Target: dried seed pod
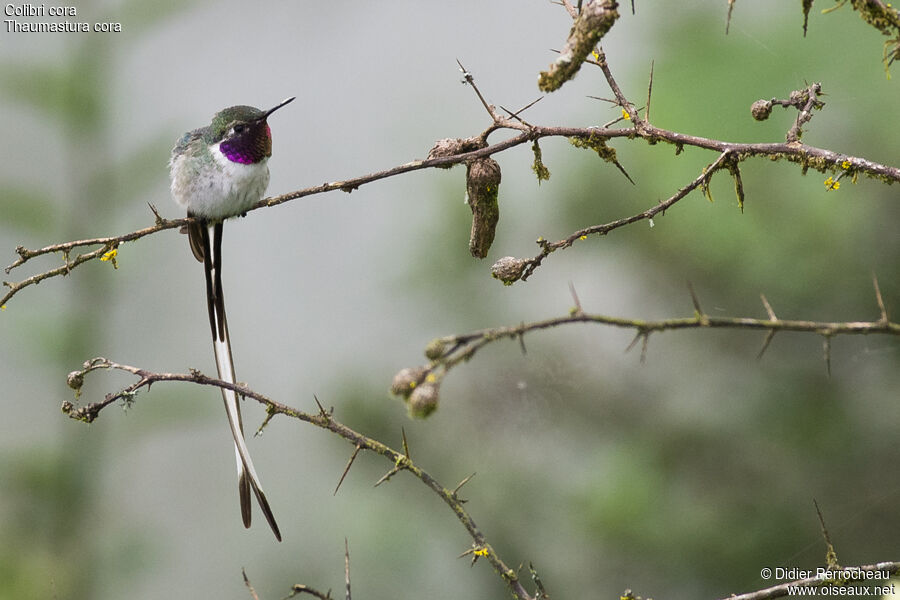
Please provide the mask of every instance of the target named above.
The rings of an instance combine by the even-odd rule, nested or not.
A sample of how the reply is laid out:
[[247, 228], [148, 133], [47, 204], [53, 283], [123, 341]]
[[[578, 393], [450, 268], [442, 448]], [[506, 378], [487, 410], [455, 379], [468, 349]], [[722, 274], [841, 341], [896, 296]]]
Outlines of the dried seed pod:
[[440, 338], [436, 338], [427, 344], [424, 352], [426, 357], [431, 360], [437, 360], [441, 358], [446, 350], [446, 343]]
[[84, 371], [73, 371], [68, 374], [67, 379], [67, 386], [76, 391], [80, 390], [83, 384], [84, 380]]
[[772, 102], [767, 100], [760, 99], [753, 103], [751, 107], [751, 114], [754, 119], [758, 121], [764, 121], [770, 116], [772, 108]]
[[427, 368], [420, 366], [419, 367], [407, 368], [401, 369], [393, 378], [390, 390], [392, 394], [408, 398], [414, 390], [425, 378], [428, 372]]
[[526, 260], [517, 258], [510, 256], [499, 258], [492, 266], [491, 273], [493, 277], [501, 281], [506, 285], [511, 285], [520, 279], [524, 271], [526, 264]]
[[498, 193], [501, 180], [501, 172], [499, 164], [490, 157], [483, 157], [467, 163], [467, 201], [473, 213], [473, 219], [469, 245], [471, 254], [477, 258], [485, 258], [494, 239], [497, 223], [499, 219]]
[[416, 418], [424, 418], [430, 415], [437, 408], [439, 400], [439, 387], [437, 383], [425, 383], [415, 388], [409, 398], [408, 409], [410, 416]]

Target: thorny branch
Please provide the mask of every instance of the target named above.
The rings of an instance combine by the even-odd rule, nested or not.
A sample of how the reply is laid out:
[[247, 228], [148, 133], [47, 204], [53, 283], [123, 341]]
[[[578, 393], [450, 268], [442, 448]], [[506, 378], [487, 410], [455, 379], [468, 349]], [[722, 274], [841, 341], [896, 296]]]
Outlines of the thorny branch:
[[[471, 479], [471, 475], [462, 480], [452, 491], [438, 483], [433, 477], [413, 462], [404, 435], [404, 453], [399, 452], [340, 423], [319, 405], [319, 411], [315, 414], [303, 412], [269, 398], [242, 384], [234, 384], [209, 377], [195, 370], [185, 374], [153, 372], [131, 366], [119, 364], [98, 356], [86, 362], [81, 370], [69, 374], [68, 383], [78, 392], [87, 374], [97, 369], [109, 369], [123, 371], [138, 376], [138, 381], [117, 392], [108, 394], [103, 401], [89, 404], [79, 408], [69, 401], [63, 404], [63, 412], [74, 419], [90, 422], [96, 419], [104, 408], [120, 400], [127, 406], [133, 403], [138, 391], [157, 382], [175, 381], [231, 389], [246, 398], [252, 398], [265, 407], [269, 416], [282, 415], [309, 423], [332, 432], [346, 440], [356, 448], [372, 451], [392, 463], [391, 473], [402, 470], [411, 473], [441, 498], [451, 509], [472, 538], [472, 546], [460, 556], [471, 555], [473, 563], [481, 557], [485, 558], [504, 581], [514, 597], [520, 600], [535, 600], [548, 597], [534, 567], [529, 564], [529, 573], [536, 587], [535, 595], [529, 594], [520, 581], [517, 570], [511, 569], [497, 554], [464, 507], [465, 500], [458, 496], [459, 489]], [[792, 587], [817, 587], [834, 583], [821, 577], [814, 577], [781, 584], [746, 594], [729, 596], [730, 600], [764, 600], [788, 596]], [[900, 570], [900, 562], [887, 562], [840, 569], [842, 582], [858, 580], [858, 573], [876, 571], [895, 576]], [[324, 600], [331, 599], [330, 591], [323, 593], [306, 585], [298, 584], [293, 586], [289, 598], [305, 593]], [[350, 598], [349, 551], [345, 546], [345, 579], [347, 598]], [[253, 597], [257, 597], [245, 573], [244, 582]]]
[[[527, 123], [519, 117], [520, 110], [508, 117], [501, 116], [475, 87], [472, 75], [462, 67], [465, 82], [471, 84], [492, 119], [491, 125], [477, 137], [443, 141], [456, 142], [436, 153], [437, 145], [428, 158], [405, 163], [388, 169], [339, 181], [329, 182], [261, 200], [247, 211], [271, 207], [308, 196], [339, 190], [351, 192], [366, 184], [421, 169], [450, 167], [457, 164], [468, 164], [526, 143], [532, 143], [538, 152], [537, 139], [565, 136], [580, 146], [594, 149], [606, 160], [613, 163], [624, 173], [607, 141], [618, 138], [641, 138], [650, 143], [666, 142], [672, 144], [678, 154], [686, 145], [719, 152], [720, 156], [699, 177], [665, 201], [641, 213], [609, 223], [586, 228], [552, 244], [541, 238], [536, 242], [542, 249], [537, 256], [522, 263], [518, 278], [501, 278], [508, 285], [519, 279], [527, 279], [551, 252], [571, 246], [574, 241], [593, 234], [604, 235], [612, 230], [659, 214], [698, 187], [707, 187], [713, 173], [724, 168], [734, 176], [739, 194], [739, 203], [743, 206], [743, 188], [740, 184], [738, 164], [750, 157], [782, 158], [800, 165], [804, 173], [810, 168], [820, 172], [856, 178], [860, 174], [890, 183], [900, 182], [900, 168], [877, 163], [864, 158], [807, 145], [799, 141], [802, 126], [810, 120], [813, 110], [823, 105], [817, 98], [822, 86], [816, 83], [803, 90], [793, 92], [789, 100], [760, 101], [754, 105], [754, 118], [767, 118], [773, 104], [797, 107], [799, 114], [784, 143], [741, 143], [710, 139], [655, 127], [628, 101], [613, 76], [602, 49], [595, 52], [596, 59], [587, 61], [600, 67], [618, 103], [627, 114], [632, 127], [611, 127], [601, 126], [577, 127], [540, 126]], [[62, 253], [65, 264], [16, 282], [3, 281], [8, 291], [0, 300], [1, 307], [21, 290], [51, 277], [68, 275], [74, 268], [86, 262], [102, 257], [122, 244], [165, 230], [184, 227], [191, 222], [190, 218], [170, 220], [162, 218], [151, 205], [157, 223], [153, 226], [120, 235], [59, 243], [32, 250], [20, 246], [15, 249], [20, 258], [5, 268], [7, 274], [32, 259], [49, 254]], [[493, 144], [486, 143], [490, 134], [500, 129], [520, 132], [512, 137]], [[71, 259], [70, 254], [77, 248], [100, 246]], [[768, 104], [763, 117], [757, 109], [760, 102]]]
[[505, 257], [498, 260], [492, 267], [492, 276], [509, 285], [520, 279], [527, 280], [541, 264], [546, 257], [557, 250], [571, 247], [577, 240], [585, 241], [589, 235], [604, 235], [618, 228], [646, 219], [652, 223], [653, 217], [664, 212], [699, 186], [708, 187], [712, 174], [728, 161], [732, 151], [725, 151], [696, 178], [669, 198], [640, 213], [600, 225], [592, 226], [575, 232], [564, 239], [552, 243], [540, 237], [537, 242], [541, 249], [535, 257], [526, 260], [513, 257]]
[[[614, 317], [584, 312], [575, 290], [571, 288], [574, 304], [568, 315], [518, 325], [486, 329], [464, 334], [444, 336], [431, 340], [424, 352], [430, 363], [419, 367], [402, 369], [394, 378], [392, 393], [405, 398], [412, 416], [426, 416], [437, 407], [440, 383], [451, 369], [469, 360], [485, 346], [500, 340], [519, 340], [524, 350], [525, 334], [570, 324], [586, 323], [635, 330], [635, 338], [625, 350], [630, 350], [638, 341], [642, 341], [641, 362], [645, 359], [649, 338], [652, 333], [669, 331], [708, 328], [765, 331], [766, 335], [758, 355], [760, 359], [776, 333], [786, 331], [808, 333], [823, 336], [825, 367], [830, 376], [830, 346], [832, 338], [841, 335], [863, 335], [876, 334], [900, 336], [900, 323], [890, 321], [877, 280], [872, 279], [880, 318], [874, 321], [832, 322], [779, 319], [765, 296], [760, 296], [768, 318], [710, 316], [701, 307], [697, 296], [689, 285], [694, 311], [694, 316], [653, 321]], [[429, 389], [428, 404], [417, 396], [419, 387]]]
[[475, 557], [484, 557], [503, 580], [515, 598], [522, 600], [534, 600], [520, 582], [518, 574], [503, 561], [492, 547], [465, 508], [457, 493], [458, 489], [450, 491], [410, 459], [408, 445], [404, 439], [404, 452], [399, 452], [380, 442], [350, 428], [334, 419], [333, 415], [319, 406], [319, 411], [314, 414], [304, 412], [276, 401], [241, 384], [236, 384], [209, 377], [194, 369], [187, 373], [158, 373], [127, 365], [119, 364], [102, 357], [97, 357], [85, 362], [82, 369], [68, 374], [68, 385], [76, 391], [76, 399], [84, 382], [85, 376], [96, 370], [116, 370], [129, 373], [139, 378], [136, 382], [116, 392], [107, 394], [103, 400], [78, 407], [72, 402], [64, 402], [61, 410], [71, 418], [88, 423], [93, 422], [105, 407], [120, 401], [127, 407], [133, 403], [138, 392], [159, 382], [183, 382], [229, 389], [246, 398], [252, 398], [265, 407], [268, 415], [267, 421], [276, 415], [283, 415], [309, 423], [338, 435], [357, 448], [370, 451], [383, 457], [393, 465], [390, 473], [402, 471], [409, 472], [427, 486], [447, 504], [472, 538], [471, 550]]

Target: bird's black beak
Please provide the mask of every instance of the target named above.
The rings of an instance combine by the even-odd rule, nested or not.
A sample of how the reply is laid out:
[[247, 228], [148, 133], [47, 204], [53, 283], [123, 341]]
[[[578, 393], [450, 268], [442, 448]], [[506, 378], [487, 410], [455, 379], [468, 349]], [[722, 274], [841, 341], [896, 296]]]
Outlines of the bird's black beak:
[[271, 114], [277, 110], [288, 104], [293, 101], [297, 97], [291, 97], [286, 99], [274, 107], [266, 111], [265, 111], [264, 115], [259, 120], [264, 120]]

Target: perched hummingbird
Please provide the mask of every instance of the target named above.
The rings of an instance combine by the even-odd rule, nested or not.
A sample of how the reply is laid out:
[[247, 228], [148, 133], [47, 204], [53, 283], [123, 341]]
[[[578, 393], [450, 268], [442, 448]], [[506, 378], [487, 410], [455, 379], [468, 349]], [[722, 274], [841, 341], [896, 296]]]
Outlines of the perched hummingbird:
[[[224, 220], [244, 213], [263, 197], [269, 181], [268, 159], [271, 155], [271, 132], [266, 120], [272, 113], [295, 99], [291, 96], [273, 108], [264, 111], [248, 106], [233, 106], [216, 113], [210, 125], [184, 134], [173, 149], [170, 163], [171, 189], [174, 199], [195, 221], [188, 226], [190, 247], [194, 255], [204, 266], [209, 319], [219, 379], [232, 383], [236, 382], [224, 303], [221, 275], [221, 245]], [[252, 490], [264, 515], [277, 539], [281, 541], [280, 532], [257, 475], [244, 440], [240, 409], [234, 390], [221, 389], [234, 442], [239, 482], [239, 492], [242, 516], [245, 528], [251, 525], [250, 494]]]

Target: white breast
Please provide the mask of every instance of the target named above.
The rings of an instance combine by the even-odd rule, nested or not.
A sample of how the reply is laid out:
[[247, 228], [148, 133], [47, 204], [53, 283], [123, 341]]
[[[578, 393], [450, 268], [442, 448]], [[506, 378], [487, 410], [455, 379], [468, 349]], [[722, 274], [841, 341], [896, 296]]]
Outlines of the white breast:
[[220, 220], [242, 214], [263, 197], [269, 182], [269, 170], [265, 160], [254, 164], [235, 163], [227, 159], [219, 149], [219, 143], [208, 148], [214, 160], [198, 164], [182, 155], [173, 159], [171, 164], [172, 176], [171, 190], [176, 201], [193, 215], [211, 220]]

